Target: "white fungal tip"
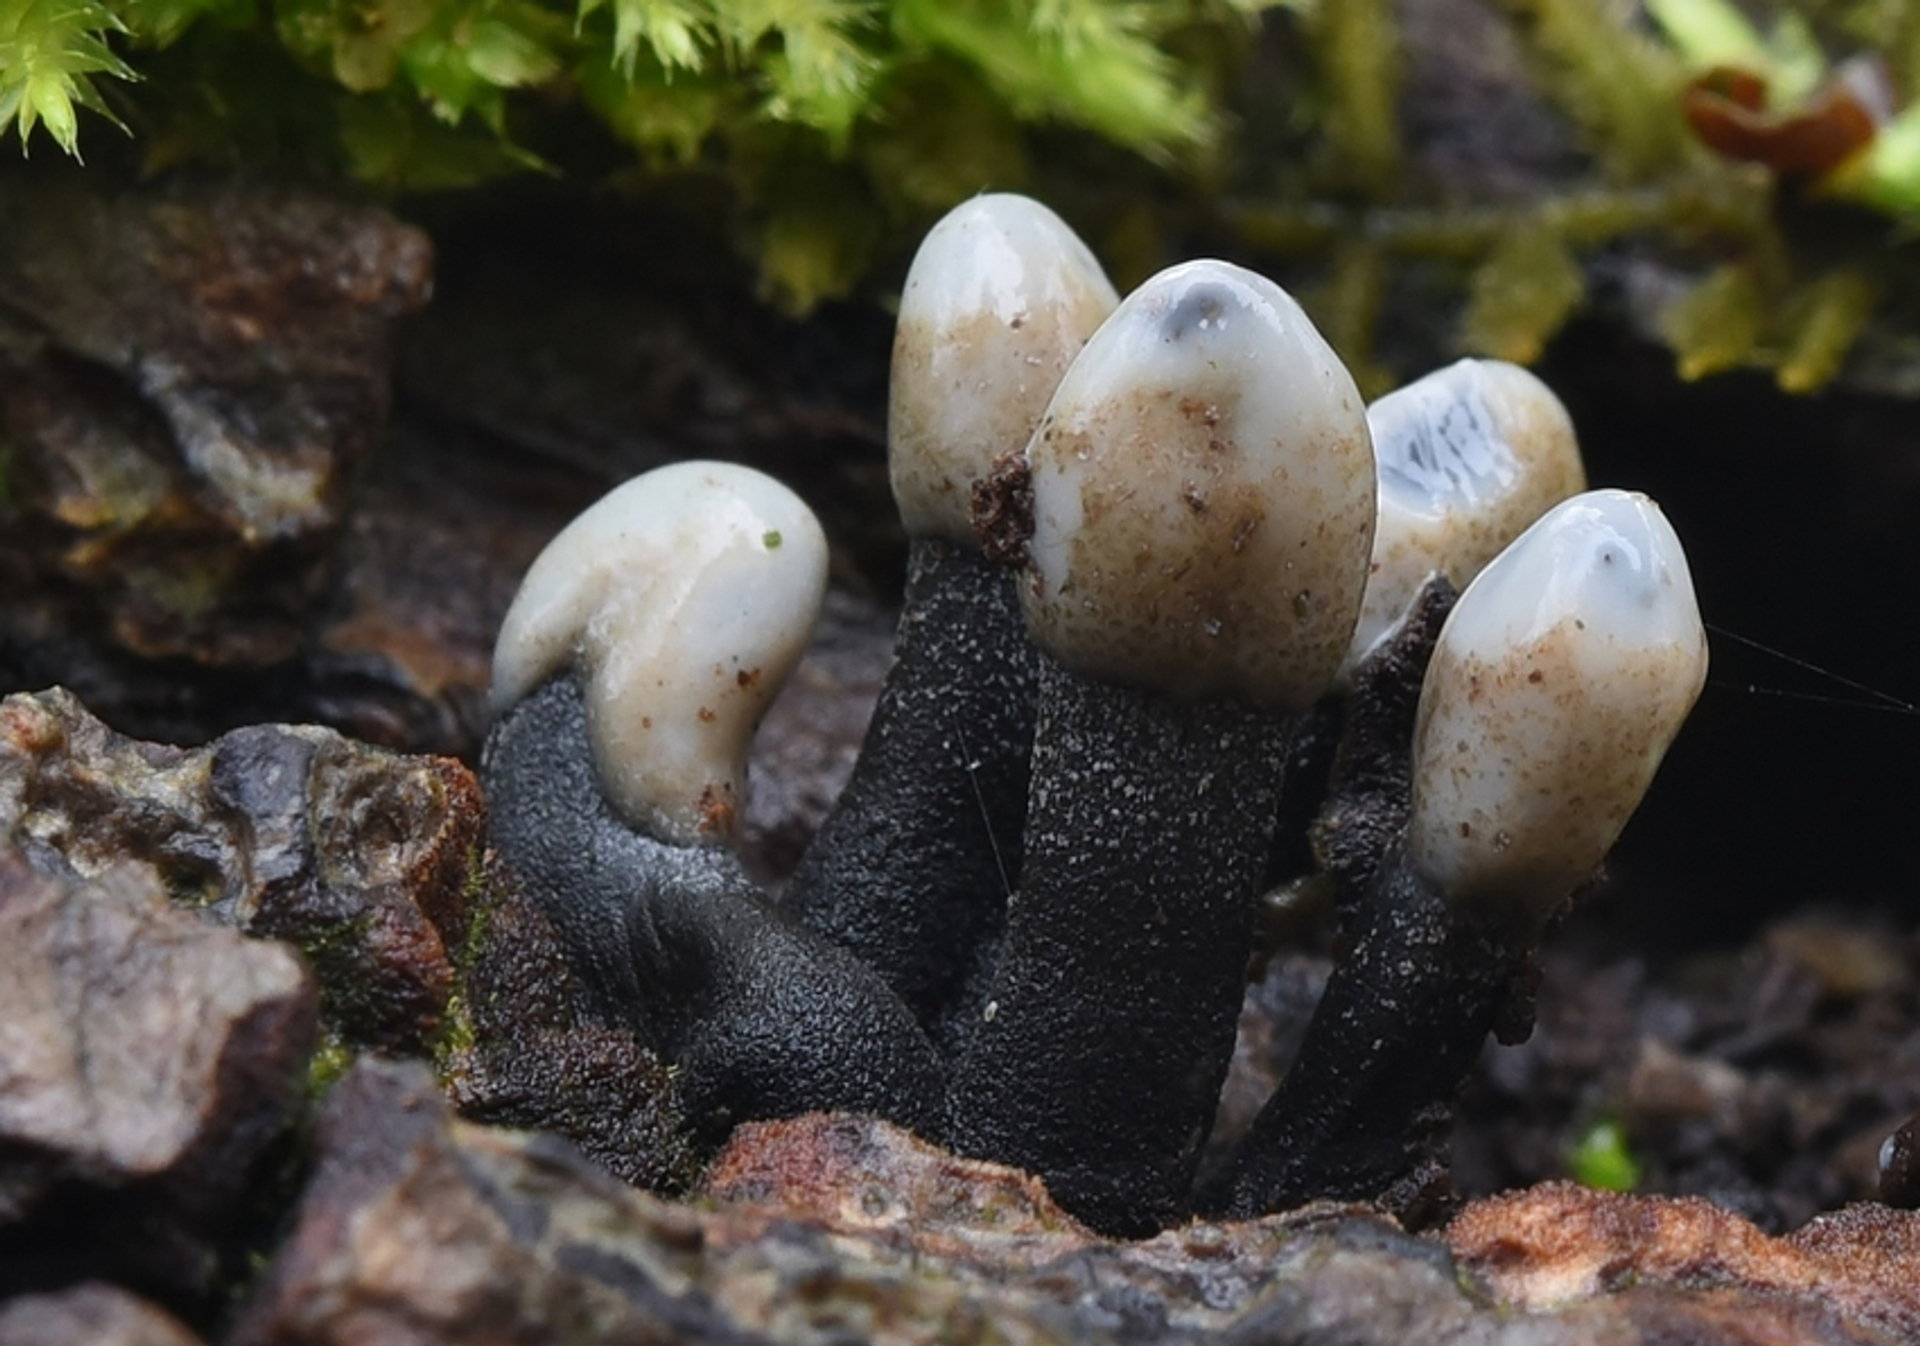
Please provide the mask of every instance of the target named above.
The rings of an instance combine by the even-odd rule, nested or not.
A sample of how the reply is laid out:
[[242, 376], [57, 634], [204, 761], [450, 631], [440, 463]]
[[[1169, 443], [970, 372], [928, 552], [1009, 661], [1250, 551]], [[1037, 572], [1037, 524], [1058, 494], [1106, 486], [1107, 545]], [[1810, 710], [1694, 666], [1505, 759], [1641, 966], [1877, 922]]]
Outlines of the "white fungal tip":
[[1580, 495], [1552, 509], [1488, 565], [1466, 590], [1443, 629], [1424, 683], [1415, 733], [1410, 847], [1418, 871], [1455, 899], [1512, 902], [1544, 919], [1600, 863], [1637, 805], [1704, 683], [1709, 653], [1683, 549], [1658, 506], [1640, 494], [1604, 489]]
[[949, 212], [927, 235], [912, 262], [902, 295], [893, 353], [889, 425], [890, 469], [894, 495], [908, 534], [976, 544], [968, 515], [971, 482], [986, 477], [995, 458], [1024, 446], [1067, 366], [1119, 299], [1088, 247], [1052, 211], [1023, 195], [991, 194], [969, 200]]
[[1458, 588], [1464, 586], [1515, 537], [1554, 504], [1586, 489], [1585, 474], [1571, 420], [1559, 398], [1531, 372], [1506, 362], [1463, 359], [1378, 399], [1367, 409], [1378, 473], [1378, 521], [1365, 600], [1341, 674], [1343, 681], [1404, 615], [1430, 574], [1442, 573]]
[[759, 718], [804, 651], [824, 598], [827, 558], [825, 537], [808, 507], [786, 487], [753, 469], [724, 463], [686, 462], [651, 471], [616, 488], [569, 524], [536, 558], [503, 622], [493, 657], [492, 700], [498, 714], [569, 665], [582, 682], [597, 772], [607, 799], [636, 827], [675, 844], [729, 840], [744, 797], [746, 751]]
[[1347, 647], [1363, 592], [1374, 519], [1374, 473], [1363, 402], [1347, 370], [1291, 297], [1267, 278], [1221, 261], [1197, 261], [1161, 272], [1125, 300], [1068, 370], [1027, 450], [1035, 506], [1022, 603], [1033, 638], [1059, 662], [1087, 675], [1188, 697], [1224, 696], [1285, 710], [1302, 710], [1321, 695]]

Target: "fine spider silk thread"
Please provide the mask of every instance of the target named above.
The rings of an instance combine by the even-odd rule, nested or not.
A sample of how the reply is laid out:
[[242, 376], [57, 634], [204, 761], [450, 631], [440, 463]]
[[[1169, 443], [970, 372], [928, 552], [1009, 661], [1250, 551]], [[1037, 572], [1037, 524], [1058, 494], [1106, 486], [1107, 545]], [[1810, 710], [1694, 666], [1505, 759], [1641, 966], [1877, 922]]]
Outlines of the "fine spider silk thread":
[[1859, 694], [1855, 696], [1829, 695], [1724, 679], [1711, 679], [1709, 686], [1749, 695], [1802, 703], [1824, 705], [1906, 717], [1920, 716], [1920, 707], [1897, 696], [1775, 647], [1709, 622], [1706, 626], [1711, 634], [1778, 660]]

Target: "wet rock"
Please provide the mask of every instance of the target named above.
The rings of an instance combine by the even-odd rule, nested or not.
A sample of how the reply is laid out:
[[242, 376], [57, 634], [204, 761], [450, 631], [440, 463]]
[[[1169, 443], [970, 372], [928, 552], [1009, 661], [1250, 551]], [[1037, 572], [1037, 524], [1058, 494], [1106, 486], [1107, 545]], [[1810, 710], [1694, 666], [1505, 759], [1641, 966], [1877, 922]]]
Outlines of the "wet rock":
[[185, 750], [128, 739], [109, 730], [68, 693], [57, 690], [0, 701], [0, 830], [88, 877], [131, 859], [149, 866], [175, 899], [246, 933], [297, 943], [322, 976], [329, 1026], [352, 1044], [422, 1053], [429, 1049], [452, 989], [453, 970], [444, 941], [424, 908], [455, 910], [485, 833], [478, 791], [470, 773], [453, 761], [399, 758], [313, 727], [261, 726], [236, 731], [201, 749]]
[[[493, 640], [521, 577], [545, 543], [597, 494], [595, 482], [500, 453], [451, 433], [423, 434], [416, 425], [392, 429], [359, 485], [341, 543], [339, 576], [331, 602], [302, 659], [302, 683], [288, 692], [298, 712], [366, 741], [404, 750], [474, 756], [491, 718], [487, 696]], [[296, 712], [286, 708], [272, 718], [288, 718]]]
[[433, 1058], [460, 1106], [474, 1117], [565, 1133], [622, 1178], [653, 1187], [685, 1186], [694, 1164], [670, 1075], [625, 1029], [593, 1020], [550, 927], [486, 856], [484, 806], [472, 773], [450, 759], [409, 757], [366, 747], [325, 729], [271, 725], [242, 728], [193, 751], [140, 742], [108, 730], [69, 693], [57, 690], [0, 701], [0, 830], [47, 871], [93, 878], [132, 862], [201, 917], [299, 946], [320, 977], [324, 1025], [337, 1047]]
[[9, 1346], [199, 1346], [199, 1339], [168, 1313], [112, 1285], [90, 1281], [57, 1293], [23, 1296], [0, 1305], [0, 1341]]
[[[230, 185], [114, 190], [80, 174], [12, 175], [0, 192], [0, 411], [9, 448], [0, 471], [0, 567], [10, 601], [0, 621], [0, 666], [14, 687], [63, 678], [120, 687], [129, 660], [184, 660], [209, 669], [255, 669], [285, 662], [299, 647], [315, 599], [324, 592], [350, 474], [370, 450], [386, 412], [393, 321], [427, 300], [432, 254], [425, 235], [375, 208], [298, 192]], [[219, 684], [180, 669], [154, 675], [171, 690], [217, 697]], [[163, 689], [146, 686], [127, 694], [162, 700]]]
[[220, 928], [172, 906], [149, 871], [131, 865], [68, 881], [36, 872], [18, 852], [0, 849], [0, 1290], [61, 1283], [75, 1274], [118, 1274], [191, 1296], [206, 1291], [218, 1269], [217, 1239], [231, 1224], [266, 1147], [287, 1122], [299, 1098], [316, 1029], [316, 994], [310, 975], [290, 949]]
[[[534, 209], [545, 235], [476, 201], [436, 223], [462, 260], [447, 296], [403, 326], [395, 319], [425, 305], [434, 260], [425, 233], [365, 204], [231, 182], [126, 190], [39, 166], [0, 187], [0, 533], [0, 691], [66, 684], [121, 729], [185, 743], [252, 721], [314, 720], [392, 748], [472, 755], [484, 733], [487, 662], [498, 621], [531, 556], [579, 509], [628, 475], [674, 457], [717, 456], [753, 463], [794, 482], [835, 526], [841, 579], [893, 587], [904, 546], [888, 502], [882, 431], [890, 319], [868, 306], [799, 328], [769, 313], [708, 231], [684, 231], [625, 209], [583, 222], [581, 197]], [[400, 415], [386, 425], [394, 347], [408, 351]]]
[[231, 1346], [331, 1342], [486, 1342], [675, 1340], [678, 1327], [718, 1317], [688, 1285], [700, 1258], [699, 1219], [692, 1211], [637, 1196], [552, 1137], [495, 1131], [454, 1122], [424, 1067], [366, 1060], [335, 1087], [318, 1130], [320, 1165], [299, 1209], [292, 1231], [230, 1338]]
[[[1909, 1341], [1920, 1339], [1920, 1288], [1913, 1271], [1920, 1263], [1920, 1214], [1861, 1204], [1815, 1219], [1788, 1237], [1770, 1237], [1745, 1221], [1702, 1200], [1632, 1197], [1557, 1183], [1471, 1205], [1449, 1226], [1446, 1239], [1466, 1266], [1484, 1278], [1496, 1295], [1522, 1309], [1540, 1310], [1629, 1288], [1618, 1300], [1637, 1321], [1653, 1314], [1652, 1303], [1679, 1310], [1681, 1321], [1721, 1321], [1720, 1332], [1666, 1336], [1666, 1340]], [[1770, 1305], [1779, 1336], [1732, 1335], [1743, 1314], [1749, 1332], [1759, 1325], [1753, 1315], [1762, 1303]]]
[[[1894, 1271], [1912, 1254], [1910, 1231], [1872, 1215], [1831, 1220], [1787, 1246], [1722, 1213], [1707, 1233], [1733, 1250], [1727, 1265], [1775, 1243], [1818, 1279], [1722, 1274], [1722, 1263], [1674, 1261], [1627, 1285], [1575, 1276], [1548, 1298], [1462, 1222], [1453, 1233], [1468, 1262], [1439, 1240], [1410, 1238], [1389, 1220], [1332, 1204], [1243, 1224], [1191, 1225], [1133, 1245], [1099, 1239], [1062, 1213], [1029, 1175], [954, 1157], [874, 1119], [821, 1116], [743, 1126], [716, 1162], [697, 1205], [675, 1205], [617, 1186], [552, 1138], [495, 1131], [452, 1120], [421, 1070], [364, 1062], [335, 1090], [319, 1132], [323, 1158], [289, 1237], [232, 1336], [234, 1346], [311, 1346], [362, 1341], [527, 1343], [576, 1338], [616, 1342], [1300, 1343], [1304, 1346], [1396, 1346], [1409, 1341], [1521, 1346], [1629, 1346], [1671, 1341], [1864, 1346], [1910, 1333]], [[1498, 1234], [1505, 1209], [1489, 1202], [1477, 1227]], [[1675, 1217], [1666, 1203], [1643, 1201], [1649, 1221]], [[1674, 1203], [1682, 1220], [1700, 1203]]]

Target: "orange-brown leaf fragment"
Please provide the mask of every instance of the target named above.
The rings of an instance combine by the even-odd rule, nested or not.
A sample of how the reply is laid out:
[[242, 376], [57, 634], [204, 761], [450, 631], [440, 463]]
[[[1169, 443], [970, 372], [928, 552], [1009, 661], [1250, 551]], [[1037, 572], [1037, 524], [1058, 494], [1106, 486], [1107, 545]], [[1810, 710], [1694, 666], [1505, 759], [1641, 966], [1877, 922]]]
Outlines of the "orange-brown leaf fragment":
[[1684, 113], [1697, 138], [1726, 159], [1759, 163], [1782, 174], [1814, 178], [1833, 170], [1873, 140], [1878, 128], [1872, 109], [1848, 80], [1834, 80], [1800, 110], [1786, 114], [1766, 111], [1766, 82], [1748, 72], [1721, 66], [1695, 79], [1683, 98]]

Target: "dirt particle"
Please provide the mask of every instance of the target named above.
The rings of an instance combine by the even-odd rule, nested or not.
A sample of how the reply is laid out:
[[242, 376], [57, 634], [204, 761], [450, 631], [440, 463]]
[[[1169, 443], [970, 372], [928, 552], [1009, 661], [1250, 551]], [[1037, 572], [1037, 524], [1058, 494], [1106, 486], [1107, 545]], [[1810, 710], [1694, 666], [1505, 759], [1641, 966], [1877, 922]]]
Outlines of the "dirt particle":
[[987, 478], [972, 483], [970, 521], [987, 559], [997, 564], [1023, 568], [1027, 559], [1027, 544], [1034, 531], [1033, 513], [1034, 503], [1031, 470], [1023, 452], [1015, 450], [997, 457]]
[[1217, 405], [1194, 397], [1183, 397], [1177, 405], [1179, 412], [1189, 419], [1196, 420], [1210, 428], [1218, 424], [1221, 418], [1221, 414]]
[[733, 828], [735, 808], [731, 787], [723, 783], [710, 783], [704, 786], [698, 804], [700, 818], [699, 829], [705, 833], [721, 835], [730, 834]]
[[697, 713], [701, 722], [706, 723], [712, 723], [717, 717], [714, 711], [710, 707], [701, 706]]

